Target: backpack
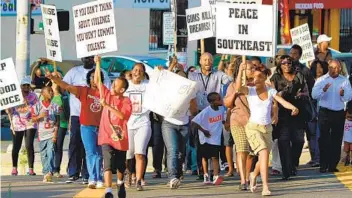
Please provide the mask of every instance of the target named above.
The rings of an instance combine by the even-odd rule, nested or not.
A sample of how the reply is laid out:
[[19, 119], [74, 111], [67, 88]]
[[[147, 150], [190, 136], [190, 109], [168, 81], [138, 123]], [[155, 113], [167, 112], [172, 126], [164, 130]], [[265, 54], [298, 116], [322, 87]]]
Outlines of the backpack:
[[63, 106], [62, 107], [64, 116], [67, 121], [69, 120], [70, 116], [70, 109], [69, 98], [69, 94], [65, 91], [61, 96]]

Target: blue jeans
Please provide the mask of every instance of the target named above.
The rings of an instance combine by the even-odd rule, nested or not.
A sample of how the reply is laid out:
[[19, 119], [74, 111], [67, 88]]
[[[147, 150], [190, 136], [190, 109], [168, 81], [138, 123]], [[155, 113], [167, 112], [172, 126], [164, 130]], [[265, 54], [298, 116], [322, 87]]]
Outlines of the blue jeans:
[[89, 181], [102, 181], [102, 155], [101, 148], [98, 144], [98, 127], [94, 126], [89, 126], [81, 125], [81, 135], [85, 150], [86, 156], [87, 167], [89, 175]]
[[188, 139], [188, 125], [176, 125], [171, 123], [164, 120], [162, 124], [162, 133], [165, 144], [167, 151], [167, 162], [169, 177], [171, 179], [175, 178], [179, 178], [182, 174], [182, 164], [184, 160], [185, 153], [186, 147], [186, 143]]
[[189, 169], [193, 171], [197, 171], [198, 170], [197, 161], [197, 152], [195, 147], [190, 146], [190, 139], [188, 139], [186, 146], [186, 157], [185, 162], [187, 169]]
[[309, 148], [312, 162], [319, 163], [320, 159], [320, 153], [318, 139], [319, 141], [320, 132], [319, 127], [317, 121], [313, 122], [308, 122], [308, 128], [309, 134], [307, 134], [308, 144], [309, 142]]
[[40, 149], [41, 159], [42, 165], [43, 167], [42, 172], [44, 175], [48, 173], [53, 173], [54, 167], [54, 157], [55, 153], [54, 149], [54, 145], [52, 141], [52, 139], [50, 139], [46, 140], [40, 141], [40, 145], [39, 143]]
[[68, 174], [69, 178], [74, 176], [79, 177], [81, 172], [81, 174], [82, 178], [87, 179], [89, 178], [85, 157], [85, 152], [81, 137], [80, 124], [79, 117], [77, 116], [71, 116], [70, 140], [69, 145], [69, 155], [68, 170]]

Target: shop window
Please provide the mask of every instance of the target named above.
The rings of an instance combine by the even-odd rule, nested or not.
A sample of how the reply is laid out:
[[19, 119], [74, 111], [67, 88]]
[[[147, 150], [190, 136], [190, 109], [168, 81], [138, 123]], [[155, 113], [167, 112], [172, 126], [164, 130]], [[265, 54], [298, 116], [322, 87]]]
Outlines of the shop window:
[[155, 10], [151, 9], [150, 12], [150, 23], [149, 42], [149, 50], [167, 50], [168, 48], [168, 46], [167, 45], [163, 45], [163, 13], [168, 11], [166, 10]]

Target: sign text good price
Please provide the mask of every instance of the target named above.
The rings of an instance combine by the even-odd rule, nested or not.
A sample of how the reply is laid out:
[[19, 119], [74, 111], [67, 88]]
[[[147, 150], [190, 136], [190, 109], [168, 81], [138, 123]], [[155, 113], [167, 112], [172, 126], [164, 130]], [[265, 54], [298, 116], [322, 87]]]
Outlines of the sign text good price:
[[273, 48], [273, 36], [274, 32], [273, 27], [273, 7], [268, 5], [238, 4], [218, 3], [216, 7], [217, 14], [216, 19], [216, 49], [217, 53], [224, 54], [244, 55], [253, 56], [261, 56], [270, 57], [274, 56], [275, 51]]
[[41, 4], [43, 22], [44, 26], [45, 41], [47, 54], [47, 58], [54, 61], [62, 62], [62, 58], [60, 42], [60, 38], [58, 24], [57, 14], [56, 7], [54, 6]]
[[145, 8], [162, 9], [169, 9], [170, 7], [170, 2], [173, 0], [132, 0], [133, 2], [133, 7], [136, 8]]
[[190, 41], [203, 39], [213, 37], [214, 35], [212, 20], [211, 6], [203, 6], [201, 7], [194, 8], [188, 9], [186, 11], [186, 17], [188, 33], [188, 40]]
[[100, 0], [78, 5], [73, 7], [73, 11], [75, 28], [75, 33], [77, 56], [79, 58], [100, 54], [110, 52], [117, 51], [117, 44], [113, 2], [112, 0]]
[[315, 59], [314, 50], [313, 45], [311, 39], [309, 27], [307, 23], [300, 26], [294, 28], [290, 30], [290, 32], [293, 44], [296, 44], [301, 46], [303, 51], [300, 61], [301, 63], [305, 63], [307, 62]]
[[8, 59], [1, 60], [0, 63], [0, 110], [2, 110], [14, 107], [23, 104], [23, 98], [19, 82], [17, 76], [12, 58], [6, 58]]

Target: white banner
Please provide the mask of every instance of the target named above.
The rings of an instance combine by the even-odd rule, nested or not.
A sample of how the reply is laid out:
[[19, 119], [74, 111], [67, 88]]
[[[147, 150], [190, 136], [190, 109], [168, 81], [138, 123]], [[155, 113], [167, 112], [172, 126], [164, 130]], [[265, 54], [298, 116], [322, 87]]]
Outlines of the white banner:
[[47, 58], [54, 61], [62, 62], [62, 56], [60, 43], [60, 39], [58, 23], [56, 7], [51, 5], [47, 5], [41, 4], [42, 16], [44, 29]]
[[0, 61], [0, 110], [2, 110], [17, 106], [23, 104], [24, 100], [22, 94], [19, 81], [18, 80], [14, 64], [12, 58], [8, 58]]
[[214, 35], [213, 26], [212, 21], [213, 23], [212, 16], [211, 7], [209, 6], [201, 6], [203, 7], [199, 7], [188, 9], [186, 9], [186, 16], [188, 35], [188, 41], [198, 40], [213, 37]]
[[165, 70], [161, 70], [155, 69], [150, 79], [145, 96], [145, 100], [143, 105], [150, 110], [162, 116], [171, 118], [174, 117], [179, 117], [184, 115], [188, 112], [189, 103], [192, 98], [191, 97], [194, 93], [196, 86], [196, 82], [187, 79], [169, 71]]
[[133, 7], [136, 8], [145, 8], [162, 9], [169, 9], [170, 7], [170, 2], [173, 0], [132, 0], [133, 2]]
[[164, 12], [163, 15], [163, 44], [166, 45], [172, 45], [174, 42], [174, 22], [172, 14], [172, 12]]
[[303, 50], [302, 56], [300, 60], [301, 63], [305, 63], [307, 62], [315, 59], [314, 50], [311, 38], [309, 27], [307, 23], [300, 26], [294, 28], [290, 30], [291, 37], [292, 39], [292, 43], [301, 46]]
[[77, 57], [80, 58], [110, 52], [117, 51], [117, 43], [115, 23], [114, 16], [114, 8], [112, 0], [100, 0], [78, 5], [73, 7], [73, 12], [75, 29], [76, 49], [77, 53]]
[[244, 55], [253, 56], [261, 56], [270, 57], [274, 56], [275, 52], [273, 48], [273, 19], [274, 21], [273, 12], [273, 7], [269, 5], [236, 4], [220, 3], [216, 5], [217, 14], [216, 19], [216, 52], [222, 54]]

